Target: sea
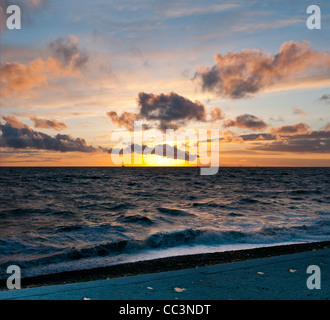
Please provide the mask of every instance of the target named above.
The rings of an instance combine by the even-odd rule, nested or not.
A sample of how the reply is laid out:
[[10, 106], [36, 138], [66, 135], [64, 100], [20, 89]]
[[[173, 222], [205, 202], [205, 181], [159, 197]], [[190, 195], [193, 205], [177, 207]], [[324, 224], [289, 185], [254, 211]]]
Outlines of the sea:
[[6, 270], [9, 265], [17, 265], [21, 267], [22, 278], [74, 270], [79, 270], [171, 256], [272, 246], [282, 244], [303, 243], [330, 240], [330, 168], [270, 168], [222, 167], [215, 176], [200, 176], [200, 168], [166, 167], [116, 167], [37, 167], [1, 167], [0, 172], [0, 280], [8, 277]]

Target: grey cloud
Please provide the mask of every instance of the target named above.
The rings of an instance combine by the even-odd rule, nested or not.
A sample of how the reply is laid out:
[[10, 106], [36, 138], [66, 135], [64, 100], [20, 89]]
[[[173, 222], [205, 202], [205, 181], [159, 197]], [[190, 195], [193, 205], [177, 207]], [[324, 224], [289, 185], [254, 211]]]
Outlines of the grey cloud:
[[[186, 151], [183, 151], [176, 146], [172, 146], [167, 144], [161, 144], [157, 145], [154, 147], [150, 147], [146, 145], [141, 146], [132, 144], [127, 150], [130, 152], [142, 153], [146, 152], [152, 154], [175, 159], [190, 161], [194, 161], [198, 156], [190, 153]], [[173, 154], [173, 157], [169, 156]], [[168, 151], [170, 153], [167, 153], [167, 149]]]
[[313, 139], [281, 141], [275, 141], [271, 143], [257, 145], [249, 150], [269, 151], [282, 152], [307, 153], [330, 153], [330, 138], [325, 139]]
[[138, 95], [138, 106], [139, 104], [141, 118], [151, 121], [159, 121], [159, 129], [175, 128], [175, 122], [179, 122], [179, 124], [185, 124], [186, 122], [191, 120], [202, 121], [206, 121], [206, 111], [205, 106], [198, 101], [193, 102], [190, 100], [173, 92], [166, 94], [161, 94], [157, 95], [140, 92]]
[[322, 95], [319, 99], [320, 101], [330, 103], [330, 94], [326, 94]]
[[[287, 140], [303, 140], [320, 139], [318, 140], [326, 139], [330, 139], [330, 131], [327, 131], [327, 126], [324, 131], [314, 131], [309, 133], [303, 134], [285, 135], [281, 136]], [[277, 136], [273, 134], [267, 133], [261, 133], [259, 134], [250, 134], [242, 135], [238, 136], [240, 137], [245, 141], [272, 141], [277, 140]], [[329, 125], [329, 130], [330, 128], [330, 123]]]
[[[132, 130], [134, 121], [141, 120], [146, 120], [142, 127], [145, 129], [157, 128], [163, 131], [167, 129], [173, 129], [175, 130], [185, 125], [190, 121], [201, 121], [205, 122], [207, 114], [205, 106], [198, 101], [194, 102], [173, 92], [166, 94], [156, 94], [140, 92], [137, 99], [139, 109], [137, 113], [133, 113], [125, 111], [120, 115], [119, 115], [114, 111], [107, 112], [107, 116], [116, 124], [120, 127], [125, 127], [129, 130]], [[214, 117], [219, 117], [221, 112], [220, 108], [214, 110]]]
[[234, 120], [229, 119], [224, 121], [223, 124], [224, 127], [235, 127], [248, 129], [255, 130], [260, 130], [264, 129], [268, 127], [267, 123], [255, 116], [249, 114], [245, 114], [235, 118]]
[[78, 39], [73, 36], [70, 36], [66, 38], [59, 38], [49, 44], [49, 48], [53, 56], [59, 60], [64, 66], [71, 66], [75, 69], [80, 69], [85, 66], [89, 58], [89, 54], [78, 46]]
[[240, 135], [240, 136], [244, 141], [248, 141], [265, 140], [276, 140], [276, 136], [273, 135], [268, 133], [261, 133], [259, 134], [254, 134]]
[[58, 134], [53, 137], [44, 133], [36, 131], [24, 124], [20, 122], [14, 117], [2, 117], [6, 120], [5, 124], [0, 123], [0, 129], [2, 133], [0, 137], [0, 146], [17, 149], [26, 149], [26, 148], [42, 150], [49, 150], [63, 152], [72, 152], [76, 151], [81, 152], [95, 152], [99, 149], [87, 144], [85, 140], [81, 138], [74, 138], [69, 135]]

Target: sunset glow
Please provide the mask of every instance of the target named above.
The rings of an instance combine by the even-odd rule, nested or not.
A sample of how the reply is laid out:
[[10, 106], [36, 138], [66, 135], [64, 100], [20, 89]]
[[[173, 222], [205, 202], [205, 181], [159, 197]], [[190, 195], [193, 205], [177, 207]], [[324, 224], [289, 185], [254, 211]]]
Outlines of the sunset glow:
[[[306, 5], [301, 3], [294, 15], [288, 3], [286, 9], [279, 4], [261, 2], [257, 7], [245, 1], [218, 4], [214, 1], [170, 1], [152, 4], [140, 3], [133, 7], [113, 1], [84, 2], [73, 0], [64, 11], [59, 1], [20, 1], [23, 22], [20, 30], [9, 30], [6, 26], [5, 8], [1, 8], [1, 81], [0, 166], [122, 166], [112, 161], [111, 154], [117, 142], [110, 138], [117, 129], [132, 132], [135, 121], [142, 121], [144, 135], [155, 128], [165, 134], [165, 130], [206, 129], [219, 129], [220, 139], [209, 143], [220, 143], [219, 160], [221, 166], [330, 166], [330, 115], [329, 111], [330, 95], [330, 26], [329, 19], [323, 19], [321, 30], [311, 30], [306, 27]], [[196, 141], [189, 150], [199, 160], [192, 163], [181, 157], [176, 158], [151, 153], [138, 163], [132, 161], [124, 166], [200, 166]], [[155, 146], [146, 138], [140, 144], [142, 148]], [[179, 141], [176, 149], [184, 154], [185, 141]], [[329, 2], [322, 4], [324, 13], [330, 9]], [[132, 159], [142, 156], [130, 149]], [[173, 140], [163, 139], [162, 144], [174, 144]]]

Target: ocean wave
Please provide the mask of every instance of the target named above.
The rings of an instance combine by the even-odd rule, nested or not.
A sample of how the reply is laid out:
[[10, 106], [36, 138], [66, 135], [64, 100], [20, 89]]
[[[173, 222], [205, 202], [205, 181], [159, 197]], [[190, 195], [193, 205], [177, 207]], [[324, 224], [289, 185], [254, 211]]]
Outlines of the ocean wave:
[[185, 216], [195, 216], [195, 215], [191, 213], [184, 210], [169, 208], [163, 207], [159, 207], [157, 208], [160, 213], [170, 216], [174, 216], [178, 217]]
[[[16, 264], [24, 268], [43, 266], [56, 263], [108, 256], [113, 256], [125, 253], [130, 254], [146, 250], [150, 250], [171, 248], [183, 246], [210, 245], [241, 244], [253, 244], [298, 241], [304, 241], [307, 232], [311, 235], [311, 241], [321, 241], [330, 239], [330, 232], [324, 230], [329, 230], [329, 222], [323, 221], [312, 226], [300, 225], [292, 227], [263, 227], [258, 230], [247, 232], [232, 230], [222, 231], [214, 229], [195, 229], [189, 228], [165, 232], [160, 232], [154, 233], [141, 240], [137, 239], [117, 240], [104, 243], [99, 243], [86, 246], [69, 248], [63, 252], [32, 259], [21, 259], [9, 261], [4, 265]], [[0, 271], [4, 266], [2, 264]]]
[[117, 218], [117, 221], [120, 221], [124, 223], [133, 223], [148, 226], [154, 224], [155, 222], [147, 217], [137, 214], [135, 215], [130, 215], [126, 216], [122, 215]]

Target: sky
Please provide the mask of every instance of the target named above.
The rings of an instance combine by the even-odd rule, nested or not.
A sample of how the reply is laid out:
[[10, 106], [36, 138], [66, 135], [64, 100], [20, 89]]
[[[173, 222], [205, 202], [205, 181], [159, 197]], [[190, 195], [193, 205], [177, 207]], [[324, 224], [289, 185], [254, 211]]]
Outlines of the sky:
[[[204, 164], [200, 150], [201, 144], [211, 149], [213, 144], [219, 144], [219, 156], [220, 166], [330, 166], [330, 1], [287, 1], [250, 0], [222, 1], [200, 0], [120, 0], [69, 0], [0, 0], [0, 86], [0, 166], [111, 166], [116, 164], [111, 156], [113, 151], [117, 151], [125, 163], [141, 157], [141, 152], [149, 151], [138, 165], [189, 165], [187, 158], [195, 160], [194, 165]], [[190, 130], [195, 132], [217, 130], [220, 136], [216, 138], [182, 140], [164, 136], [167, 129], [180, 133]], [[12, 4], [20, 6], [22, 19], [20, 30], [8, 30], [6, 8]], [[306, 23], [310, 15], [305, 11], [311, 3], [321, 8], [321, 29], [308, 29]], [[116, 140], [113, 133], [120, 132], [133, 133], [134, 121], [142, 123], [139, 133], [144, 137], [138, 143]], [[157, 140], [152, 132], [163, 133], [163, 139]], [[174, 154], [163, 154], [166, 145]]]

